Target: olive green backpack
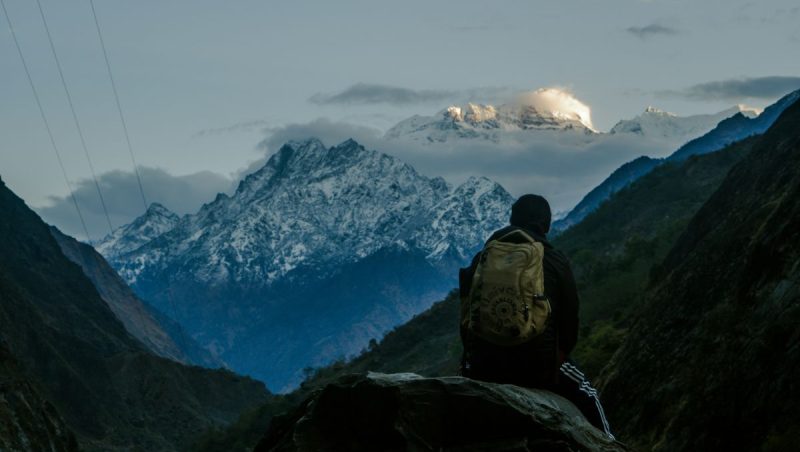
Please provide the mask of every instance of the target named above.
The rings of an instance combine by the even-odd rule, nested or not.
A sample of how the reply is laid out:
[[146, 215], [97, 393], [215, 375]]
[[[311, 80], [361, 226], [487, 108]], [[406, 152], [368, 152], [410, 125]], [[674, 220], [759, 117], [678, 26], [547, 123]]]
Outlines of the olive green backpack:
[[[509, 346], [525, 343], [545, 331], [551, 312], [551, 305], [544, 292], [543, 262], [544, 246], [522, 230], [516, 230], [486, 244], [480, 255], [471, 283], [471, 288], [461, 299], [461, 325], [476, 336], [496, 345]], [[504, 240], [514, 235], [518, 235], [525, 239], [525, 243], [511, 243]]]

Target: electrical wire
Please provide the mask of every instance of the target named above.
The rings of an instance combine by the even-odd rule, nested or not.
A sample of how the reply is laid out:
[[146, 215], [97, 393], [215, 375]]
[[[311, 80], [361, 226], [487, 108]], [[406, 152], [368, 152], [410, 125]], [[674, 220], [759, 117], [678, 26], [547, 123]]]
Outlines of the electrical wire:
[[1, 5], [13, 40], [35, 99], [40, 114], [58, 163], [65, 181], [68, 190], [88, 242], [92, 241], [85, 221], [66, 171], [60, 152], [45, 113], [37, 90], [34, 83], [26, 60], [23, 53], [4, 0], [0, 0]]
[[72, 99], [69, 89], [64, 76], [60, 61], [57, 54], [49, 27], [40, 0], [36, 0], [42, 21], [44, 25], [51, 50], [57, 67], [61, 82], [65, 92], [72, 115], [80, 140], [101, 204], [109, 229], [109, 233], [113, 232], [113, 228], [105, 201], [103, 197], [93, 164], [88, 150], [84, 136]]
[[115, 81], [113, 76], [109, 59], [95, 7], [94, 0], [89, 0], [95, 25], [102, 50], [108, 74], [111, 84], [117, 109], [122, 126], [130, 157], [133, 165], [134, 173], [137, 179], [140, 194], [146, 211], [148, 207], [148, 203], [145, 194], [141, 177], [139, 172], [129, 134], [128, 129], [121, 105]]

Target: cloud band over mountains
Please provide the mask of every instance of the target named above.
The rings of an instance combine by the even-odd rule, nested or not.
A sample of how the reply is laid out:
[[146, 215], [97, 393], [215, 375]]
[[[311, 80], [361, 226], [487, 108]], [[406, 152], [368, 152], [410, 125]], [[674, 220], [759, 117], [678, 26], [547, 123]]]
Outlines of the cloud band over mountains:
[[767, 76], [762, 77], [733, 79], [714, 81], [694, 85], [682, 90], [661, 92], [663, 94], [681, 97], [693, 100], [707, 101], [712, 100], [735, 100], [747, 98], [771, 100], [778, 98], [792, 91], [800, 89], [800, 77], [788, 76]]
[[[204, 203], [212, 201], [218, 192], [231, 192], [234, 183], [230, 178], [208, 171], [176, 176], [158, 168], [140, 167], [139, 170], [149, 202], [159, 202], [178, 214], [193, 213]], [[138, 187], [135, 175], [131, 172], [115, 170], [98, 175], [98, 182], [108, 209], [112, 225], [116, 228], [128, 223], [145, 211], [138, 193]], [[74, 195], [85, 219], [92, 240], [100, 239], [109, 233], [104, 215], [94, 183], [91, 179], [83, 179], [74, 184]], [[34, 208], [46, 222], [57, 225], [63, 232], [83, 240], [85, 235], [70, 196], [50, 196], [50, 205]]]
[[339, 92], [332, 94], [317, 93], [309, 98], [309, 102], [319, 105], [372, 105], [381, 104], [403, 106], [407, 105], [444, 103], [449, 101], [466, 100], [486, 101], [508, 96], [512, 91], [508, 88], [480, 88], [461, 90], [431, 89], [424, 89], [420, 90], [383, 84], [357, 83]]
[[244, 174], [255, 170], [285, 142], [316, 137], [328, 146], [333, 146], [351, 137], [367, 148], [397, 157], [428, 177], [442, 176], [451, 183], [458, 184], [473, 175], [485, 176], [499, 183], [515, 196], [527, 193], [540, 193], [548, 199], [555, 210], [564, 210], [571, 208], [590, 190], [621, 164], [643, 154], [659, 156], [674, 149], [663, 149], [659, 142], [652, 142], [633, 135], [609, 135], [597, 140], [587, 142], [584, 135], [547, 131], [537, 135], [519, 131], [517, 139], [504, 144], [490, 143], [484, 141], [447, 143], [429, 146], [402, 140], [385, 140], [378, 130], [326, 119], [319, 119], [306, 123], [291, 124], [272, 132], [258, 147], [266, 151], [264, 159], [253, 164]]

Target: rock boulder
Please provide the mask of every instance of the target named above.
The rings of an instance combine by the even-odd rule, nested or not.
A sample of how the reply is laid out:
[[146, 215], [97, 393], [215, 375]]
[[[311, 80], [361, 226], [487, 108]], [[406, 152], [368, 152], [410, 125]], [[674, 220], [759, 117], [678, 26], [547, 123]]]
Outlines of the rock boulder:
[[576, 407], [564, 398], [547, 391], [481, 382], [461, 377], [424, 378], [414, 374], [370, 374], [347, 376], [317, 391], [292, 413], [274, 420], [269, 431], [256, 448], [256, 451], [517, 451], [628, 451], [621, 443], [612, 440], [588, 423]]

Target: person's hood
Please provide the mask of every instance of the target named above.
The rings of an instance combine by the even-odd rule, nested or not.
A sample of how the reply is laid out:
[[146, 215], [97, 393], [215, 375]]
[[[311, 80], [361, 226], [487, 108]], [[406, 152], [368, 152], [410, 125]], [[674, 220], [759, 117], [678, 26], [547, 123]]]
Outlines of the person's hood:
[[536, 232], [539, 236], [544, 236], [549, 232], [552, 216], [549, 204], [545, 198], [539, 195], [527, 194], [520, 197], [512, 206], [512, 211], [510, 221], [510, 225]]

